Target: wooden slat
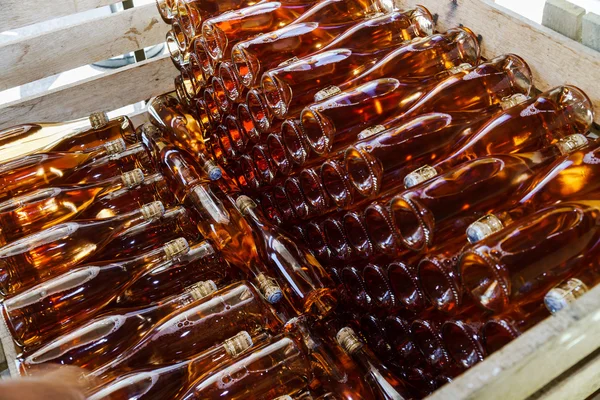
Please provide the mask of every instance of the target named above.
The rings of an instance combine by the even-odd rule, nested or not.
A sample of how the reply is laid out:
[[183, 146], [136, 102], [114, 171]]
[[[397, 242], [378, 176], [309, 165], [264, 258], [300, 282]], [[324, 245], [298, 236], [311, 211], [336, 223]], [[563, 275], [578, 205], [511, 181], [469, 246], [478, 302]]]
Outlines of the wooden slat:
[[0, 348], [1, 346], [5, 357], [5, 360], [11, 376], [15, 376], [19, 375], [15, 361], [17, 357], [17, 352], [11, 335], [6, 324], [3, 314], [0, 314]]
[[[527, 398], [588, 356], [600, 348], [600, 286], [597, 286], [570, 307], [547, 319], [478, 365], [469, 370], [450, 384], [443, 387], [427, 399], [431, 400], [466, 399], [507, 400], [519, 400]], [[578, 392], [573, 392], [562, 398], [576, 400]], [[594, 368], [588, 371], [593, 377], [597, 372]]]
[[35, 0], [35, 2], [31, 2], [20, 0], [2, 0], [0, 10], [0, 32], [64, 16], [73, 14], [108, 5], [120, 2], [119, 0]]
[[135, 64], [79, 82], [0, 106], [0, 129], [18, 124], [34, 121], [42, 122], [49, 121], [64, 121], [86, 116], [94, 112], [116, 109], [173, 90], [173, 80], [178, 72], [167, 55]]
[[169, 26], [161, 21], [155, 4], [148, 4], [136, 8], [90, 20], [81, 23], [0, 45], [0, 72], [0, 91], [85, 65], [163, 42]]
[[438, 28], [441, 32], [461, 24], [468, 27], [481, 36], [482, 54], [488, 58], [507, 53], [514, 53], [525, 59], [532, 69], [536, 87], [542, 90], [565, 84], [574, 85], [584, 90], [593, 101], [596, 111], [596, 122], [600, 123], [600, 53], [500, 6], [489, 0], [395, 0], [400, 7], [412, 7], [418, 4], [425, 5], [437, 18]]

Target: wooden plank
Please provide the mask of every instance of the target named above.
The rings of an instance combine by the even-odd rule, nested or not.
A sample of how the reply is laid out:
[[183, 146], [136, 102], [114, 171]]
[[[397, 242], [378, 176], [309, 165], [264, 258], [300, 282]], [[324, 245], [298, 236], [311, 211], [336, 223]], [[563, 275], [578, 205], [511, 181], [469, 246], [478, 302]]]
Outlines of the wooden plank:
[[0, 76], [0, 91], [62, 72], [84, 65], [103, 60], [149, 46], [164, 42], [169, 26], [162, 22], [155, 4], [148, 4], [135, 8], [90, 20], [37, 35], [10, 42], [0, 46], [0, 70], [4, 72]]
[[117, 109], [152, 97], [173, 90], [173, 81], [178, 72], [174, 67], [168, 54], [139, 63], [135, 64], [66, 86], [0, 106], [0, 129], [11, 126], [28, 122], [66, 121], [86, 116], [94, 112]]
[[488, 58], [507, 53], [514, 53], [525, 59], [532, 69], [535, 85], [542, 90], [565, 84], [575, 85], [585, 91], [593, 102], [596, 112], [596, 122], [600, 123], [600, 53], [500, 6], [489, 0], [454, 0], [450, 1], [430, 0], [396, 0], [400, 7], [407, 8], [420, 4], [428, 8], [437, 19], [438, 30], [443, 31], [461, 25], [467, 26], [481, 36], [482, 54]]
[[2, 347], [6, 360], [5, 359], [9, 371], [11, 376], [18, 376], [19, 374], [15, 361], [16, 361], [17, 355], [16, 346], [15, 346], [11, 335], [6, 324], [3, 314], [0, 313], [0, 347]]
[[[547, 319], [533, 328], [511, 343], [462, 375], [450, 384], [443, 387], [428, 398], [430, 400], [466, 399], [480, 399], [519, 400], [527, 398], [588, 356], [600, 348], [600, 286], [597, 286], [570, 307]], [[569, 399], [576, 398], [569, 395], [562, 398]], [[596, 372], [592, 368], [589, 372], [593, 375]]]
[[35, 3], [19, 0], [3, 0], [0, 9], [0, 21], [2, 21], [2, 25], [0, 25], [0, 31], [4, 31], [25, 26], [36, 23], [101, 7], [120, 2], [119, 0], [36, 0]]

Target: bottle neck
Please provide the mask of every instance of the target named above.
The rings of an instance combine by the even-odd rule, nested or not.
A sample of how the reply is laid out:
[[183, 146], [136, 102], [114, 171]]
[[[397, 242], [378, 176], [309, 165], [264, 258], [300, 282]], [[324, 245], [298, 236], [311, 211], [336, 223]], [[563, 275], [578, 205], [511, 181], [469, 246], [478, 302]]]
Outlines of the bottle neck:
[[127, 261], [121, 263], [122, 266], [133, 271], [147, 271], [161, 269], [166, 269], [179, 261], [180, 257], [184, 256], [191, 250], [186, 240], [182, 238], [179, 238], [164, 244], [166, 245], [142, 254], [138, 256], [134, 257]]
[[107, 223], [116, 225], [121, 228], [120, 235], [127, 231], [131, 228], [146, 223], [150, 223], [164, 216], [165, 212], [163, 204], [159, 201], [155, 202], [147, 203], [140, 208], [124, 214], [118, 215], [105, 222]]

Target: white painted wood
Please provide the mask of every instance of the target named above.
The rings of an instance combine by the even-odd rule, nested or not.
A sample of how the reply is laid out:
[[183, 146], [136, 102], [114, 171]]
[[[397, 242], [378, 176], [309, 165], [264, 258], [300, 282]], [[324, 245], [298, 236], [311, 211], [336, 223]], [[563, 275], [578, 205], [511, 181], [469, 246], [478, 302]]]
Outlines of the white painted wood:
[[36, 0], [34, 2], [19, 0], [2, 0], [0, 8], [0, 32], [29, 25], [39, 22], [77, 13], [104, 6], [120, 2], [119, 0]]
[[62, 28], [7, 43], [0, 46], [0, 91], [85, 65], [163, 42], [169, 27], [161, 19], [155, 4], [148, 4], [121, 12], [104, 16]]
[[547, 0], [545, 4], [542, 24], [547, 27], [565, 36], [577, 41], [581, 41], [582, 25], [582, 18], [587, 13], [585, 9], [565, 0]]
[[173, 81], [178, 72], [168, 56], [164, 55], [139, 63], [135, 64], [66, 86], [0, 106], [0, 129], [32, 121], [41, 122], [70, 120], [86, 116], [94, 112], [117, 109], [152, 97], [173, 90], [174, 85]]
[[428, 8], [437, 18], [437, 29], [443, 31], [461, 24], [471, 29], [482, 38], [481, 44], [483, 55], [488, 58], [507, 53], [514, 53], [525, 59], [532, 69], [536, 86], [542, 91], [559, 85], [568, 84], [574, 85], [584, 90], [594, 103], [596, 114], [596, 122], [600, 122], [600, 53], [551, 30], [514, 13], [496, 4], [490, 0], [396, 0], [398, 5], [405, 8], [421, 4]]

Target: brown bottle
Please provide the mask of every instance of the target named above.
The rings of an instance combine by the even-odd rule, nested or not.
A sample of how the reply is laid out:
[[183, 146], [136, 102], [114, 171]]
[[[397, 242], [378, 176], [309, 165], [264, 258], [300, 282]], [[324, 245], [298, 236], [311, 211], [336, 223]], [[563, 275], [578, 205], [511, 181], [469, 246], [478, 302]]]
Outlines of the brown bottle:
[[421, 251], [433, 245], [439, 239], [435, 236], [444, 223], [469, 214], [488, 211], [502, 204], [512, 203], [522, 195], [533, 177], [559, 157], [588, 144], [587, 138], [577, 133], [561, 140], [556, 144], [535, 152], [529, 153], [506, 154], [479, 158], [462, 164], [446, 173], [402, 193], [391, 200], [390, 209], [395, 226], [405, 246], [414, 251]]
[[600, 204], [595, 200], [582, 200], [562, 203], [542, 210], [481, 241], [469, 248], [462, 254], [459, 268], [463, 283], [474, 299], [484, 307], [497, 313], [506, 308], [510, 304], [525, 304], [539, 302], [550, 289], [564, 279], [578, 272], [598, 255], [598, 235], [596, 221]]
[[120, 354], [112, 361], [93, 371], [93, 376], [104, 377], [115, 371], [124, 372], [132, 369], [181, 361], [227, 339], [242, 330], [246, 331], [252, 336], [265, 331], [273, 332], [280, 328], [281, 322], [274, 314], [258, 292], [248, 282], [239, 282], [216, 292], [198, 301], [193, 302], [162, 319], [146, 334], [129, 345], [128, 349]]
[[[263, 75], [262, 86], [269, 106], [277, 117], [282, 118], [288, 115], [297, 115], [303, 107], [313, 102], [319, 102], [333, 95], [373, 79], [388, 77], [423, 77], [440, 73], [440, 67], [435, 65], [443, 61], [447, 63], [446, 70], [451, 64], [458, 65], [465, 63], [476, 64], [479, 54], [479, 48], [476, 40], [470, 32], [457, 28], [442, 34], [431, 35], [426, 38], [401, 45], [401, 41], [408, 38], [404, 35], [389, 42], [390, 35], [381, 35], [365, 36], [363, 41], [355, 41], [342, 46], [335, 40], [327, 48], [314, 55], [301, 59], [294, 63], [268, 71]], [[431, 20], [428, 12], [418, 6], [413, 10], [402, 12], [395, 12], [361, 23], [376, 28], [386, 28], [391, 24], [411, 24], [416, 27], [416, 36], [430, 35]], [[373, 43], [373, 39], [387, 42], [383, 44]]]
[[389, 264], [387, 268], [388, 279], [396, 301], [399, 306], [402, 306], [413, 314], [420, 314], [430, 309], [431, 305], [422, 290], [413, 262], [409, 262], [405, 263], [400, 261], [396, 261]]
[[205, 41], [208, 54], [215, 63], [219, 62], [231, 56], [231, 48], [237, 43], [258, 34], [265, 33], [284, 27], [304, 13], [318, 1], [315, 0], [285, 0], [278, 2], [263, 2], [243, 8], [218, 15], [203, 22], [202, 27], [202, 35]]
[[580, 297], [596, 286], [600, 281], [600, 274], [596, 262], [568, 279], [563, 281], [558, 285], [547, 292], [544, 297], [544, 303], [548, 311], [555, 314], [563, 309], [567, 308], [572, 304]]
[[46, 342], [76, 325], [101, 313], [105, 307], [120, 295], [138, 278], [156, 268], [168, 268], [175, 262], [172, 260], [189, 251], [189, 245], [185, 239], [180, 238], [167, 243], [163, 247], [130, 259], [83, 265], [55, 278], [46, 281], [7, 299], [3, 305], [4, 317], [15, 341], [22, 346], [30, 346]]
[[296, 243], [279, 229], [268, 223], [253, 201], [246, 196], [239, 196], [235, 203], [251, 227], [257, 249], [261, 257], [285, 285], [283, 287], [288, 297], [299, 314], [308, 313], [320, 318], [327, 316], [336, 307], [335, 292], [331, 288], [333, 283], [325, 270], [308, 250]]
[[193, 382], [244, 354], [255, 345], [259, 345], [269, 338], [267, 334], [259, 334], [253, 337], [244, 330], [222, 343], [214, 346], [189, 359], [169, 365], [148, 369], [135, 370], [119, 377], [115, 380], [94, 390], [87, 398], [99, 400], [109, 398], [114, 400], [135, 398], [140, 399], [174, 399]]
[[441, 322], [434, 319], [416, 319], [411, 323], [410, 328], [411, 337], [414, 344], [424, 357], [428, 364], [438, 370], [443, 370], [451, 367], [453, 361], [450, 357], [446, 348], [443, 342], [440, 330], [441, 326]]
[[387, 272], [379, 266], [371, 263], [366, 266], [362, 272], [366, 290], [369, 295], [373, 300], [374, 306], [380, 309], [394, 310], [396, 306], [396, 301], [389, 281]]
[[364, 20], [376, 13], [386, 10], [386, 5], [376, 0], [326, 0], [318, 3], [290, 25], [280, 29], [237, 43], [232, 50], [232, 59], [237, 74], [242, 84], [249, 88], [260, 84], [260, 78], [264, 72], [293, 57], [298, 58], [308, 55], [320, 50], [336, 39], [341, 40], [346, 38], [345, 31], [355, 24]]
[[466, 369], [470, 368], [479, 362], [483, 361], [486, 354], [483, 345], [483, 341], [479, 333], [483, 324], [477, 321], [471, 322], [467, 322], [463, 320], [448, 320], [442, 324], [441, 329], [442, 338], [444, 345], [447, 350], [449, 355], [457, 364]]
[[363, 259], [367, 259], [371, 258], [375, 255], [376, 251], [375, 245], [369, 235], [367, 227], [362, 213], [355, 211], [349, 211], [344, 214], [342, 218], [342, 225], [348, 242], [353, 251]]
[[90, 371], [107, 363], [116, 358], [133, 343], [150, 331], [158, 322], [172, 313], [215, 292], [217, 289], [213, 282], [200, 282], [187, 288], [181, 293], [172, 295], [153, 304], [132, 308], [112, 310], [86, 322], [60, 337], [33, 351], [25, 350], [18, 361], [21, 372], [26, 374], [37, 369], [44, 364], [75, 365]]
[[164, 208], [161, 202], [154, 202], [134, 211], [103, 220], [80, 220], [59, 224], [34, 234], [25, 237], [0, 248], [0, 292], [4, 295], [10, 295], [15, 294], [44, 280], [62, 273], [90, 258], [101, 251], [116, 237], [128, 228], [163, 215]]
[[225, 61], [220, 63], [216, 72], [215, 75], [219, 77], [224, 86], [225, 92], [230, 101], [238, 103], [246, 99], [246, 88], [242, 84], [238, 76], [235, 71], [235, 67], [231, 61]]
[[137, 140], [134, 133], [134, 128], [129, 118], [123, 116], [111, 120], [103, 113], [94, 113], [90, 117], [62, 123], [33, 123], [14, 126], [0, 131], [0, 158], [3, 162], [40, 152], [66, 152], [83, 151], [100, 146], [107, 142], [122, 139], [128, 144], [134, 144]]
[[[351, 142], [365, 129], [364, 135], [368, 135], [374, 130], [382, 130], [377, 125], [393, 124], [399, 120], [410, 116], [432, 112], [469, 111], [476, 113], [500, 110], [504, 98], [520, 93], [528, 93], [531, 87], [530, 70], [524, 61], [513, 55], [505, 55], [478, 66], [463, 70], [439, 82], [435, 79], [428, 80], [384, 78], [374, 80], [320, 102], [308, 106], [302, 111], [301, 120], [308, 144], [318, 154], [324, 154]], [[439, 101], [452, 97], [455, 101]]]
[[498, 114], [445, 157], [440, 157], [438, 162], [423, 166], [418, 170], [408, 176], [405, 181], [405, 187], [411, 187], [465, 161], [491, 154], [502, 154], [531, 151], [571, 134], [586, 132], [591, 126], [593, 119], [593, 110], [591, 102], [581, 90], [571, 86], [560, 86], [541, 94], [537, 97], [522, 102]]
[[129, 190], [143, 182], [144, 176], [141, 170], [136, 169], [125, 174], [95, 184], [85, 185], [69, 185], [35, 190], [7, 200], [0, 204], [0, 245], [5, 245], [24, 236], [46, 229], [60, 223], [69, 221], [84, 214], [98, 200], [105, 196], [120, 190]]

